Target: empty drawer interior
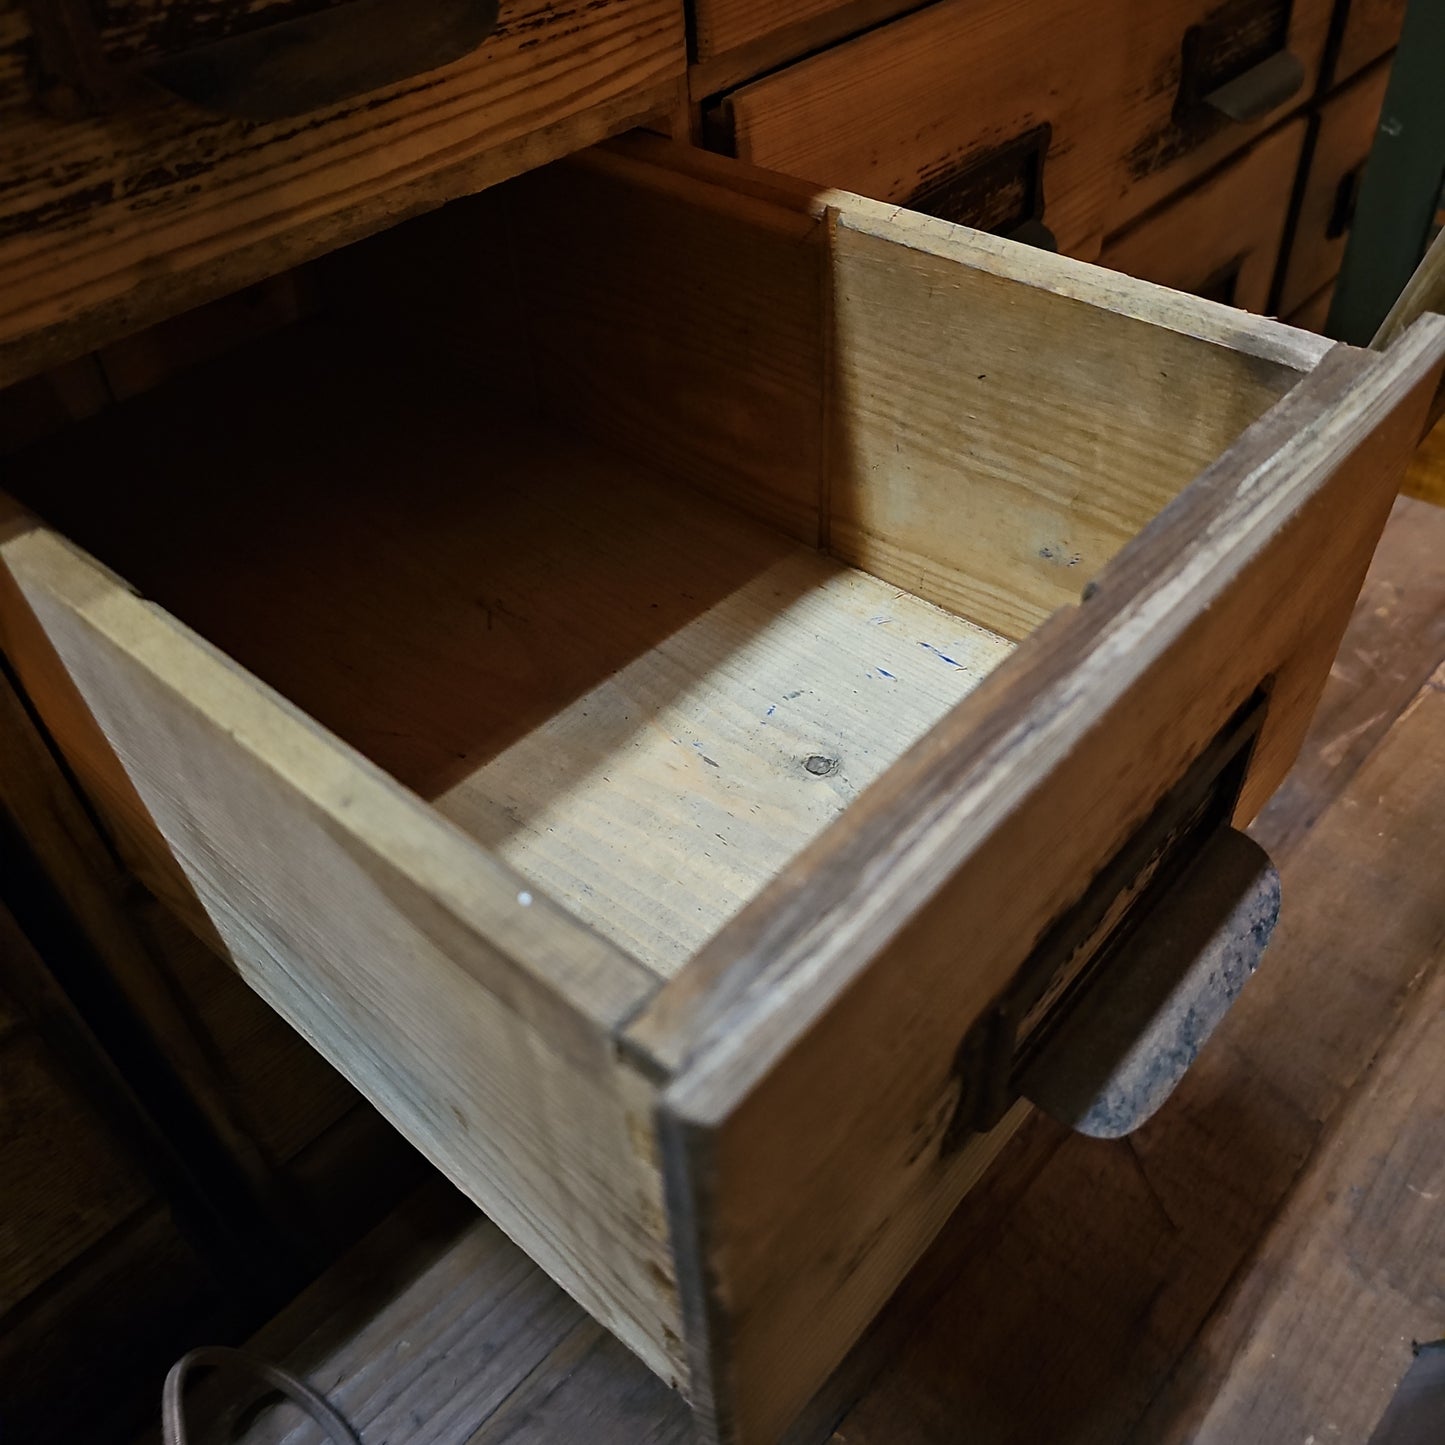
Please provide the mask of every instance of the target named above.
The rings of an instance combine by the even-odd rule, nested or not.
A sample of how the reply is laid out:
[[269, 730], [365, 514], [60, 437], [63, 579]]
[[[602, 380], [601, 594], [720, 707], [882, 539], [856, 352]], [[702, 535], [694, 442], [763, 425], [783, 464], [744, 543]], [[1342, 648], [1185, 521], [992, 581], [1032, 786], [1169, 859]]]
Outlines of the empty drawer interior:
[[307, 275], [308, 316], [7, 460], [4, 486], [150, 598], [395, 777], [660, 976], [671, 975], [888, 766], [970, 693], [1047, 615], [1076, 601], [1091, 575], [1298, 378], [1297, 363], [1252, 332], [1240, 350], [1223, 309], [1143, 287], [1120, 309], [1118, 277], [866, 203], [841, 224], [821, 197], [747, 173], [739, 190], [679, 172], [634, 146], [542, 170], [336, 255]]

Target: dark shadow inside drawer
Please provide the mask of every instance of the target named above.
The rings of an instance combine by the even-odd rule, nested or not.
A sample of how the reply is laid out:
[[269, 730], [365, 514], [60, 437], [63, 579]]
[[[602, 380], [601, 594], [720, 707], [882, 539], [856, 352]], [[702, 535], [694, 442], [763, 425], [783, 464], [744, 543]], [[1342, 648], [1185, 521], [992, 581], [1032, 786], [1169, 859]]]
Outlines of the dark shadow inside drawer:
[[[52, 524], [657, 972], [673, 973], [865, 788], [951, 709], [1296, 378], [1292, 368], [856, 231], [839, 240], [808, 206], [745, 196], [607, 155], [517, 181], [338, 255], [319, 272], [320, 314], [168, 382], [13, 460], [4, 485]], [[1041, 359], [1021, 321], [1059, 351]], [[1051, 313], [1030, 323], [1019, 297]]]
[[551, 425], [513, 416], [438, 379], [380, 359], [348, 328], [321, 320], [171, 384], [75, 432], [13, 478], [18, 493], [139, 589], [586, 915], [595, 890], [600, 923], [657, 965], [664, 944], [687, 953], [1010, 650], [998, 636], [835, 561], [726, 505], [683, 488]]

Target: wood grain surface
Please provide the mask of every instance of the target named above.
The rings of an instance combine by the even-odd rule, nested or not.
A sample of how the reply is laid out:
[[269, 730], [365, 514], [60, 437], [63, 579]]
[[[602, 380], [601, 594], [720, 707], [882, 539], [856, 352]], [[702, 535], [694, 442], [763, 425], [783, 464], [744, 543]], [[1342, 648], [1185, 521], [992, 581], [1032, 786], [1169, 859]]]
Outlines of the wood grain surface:
[[[723, 105], [733, 153], [753, 163], [880, 200], [934, 209], [924, 195], [938, 196], [984, 156], [1044, 125], [1052, 128], [1043, 167], [1044, 218], [1065, 254], [1094, 260], [1104, 236], [1117, 148], [1117, 101], [1124, 79], [1126, 7], [1066, 0], [1025, 7], [1004, 0], [945, 0], [731, 92]], [[977, 186], [946, 219], [985, 227], [991, 196]], [[1011, 174], [992, 183], [1005, 189], [1020, 182]], [[1077, 56], [1087, 51], [1091, 63], [1081, 67]]]

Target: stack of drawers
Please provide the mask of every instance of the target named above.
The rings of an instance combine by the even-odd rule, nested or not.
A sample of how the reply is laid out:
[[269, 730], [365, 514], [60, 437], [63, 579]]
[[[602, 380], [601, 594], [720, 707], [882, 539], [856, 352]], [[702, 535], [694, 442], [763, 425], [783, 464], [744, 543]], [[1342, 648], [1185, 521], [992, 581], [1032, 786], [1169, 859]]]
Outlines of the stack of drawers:
[[1298, 314], [1303, 324], [1321, 323], [1342, 254], [1354, 187], [1371, 142], [1404, 9], [1403, 0], [1110, 0], [1105, 6], [1086, 0], [946, 0], [888, 17], [878, 0], [831, 7], [819, 0], [763, 8], [744, 0], [699, 0], [690, 84], [705, 144], [745, 160], [1049, 247], [1169, 286], [1258, 311]]

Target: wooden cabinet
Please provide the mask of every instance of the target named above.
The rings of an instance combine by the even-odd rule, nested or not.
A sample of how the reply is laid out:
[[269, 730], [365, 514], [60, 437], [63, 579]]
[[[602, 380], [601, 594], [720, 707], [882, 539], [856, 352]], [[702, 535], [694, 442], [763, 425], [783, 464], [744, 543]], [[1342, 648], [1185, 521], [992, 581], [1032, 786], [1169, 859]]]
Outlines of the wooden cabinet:
[[[1209, 818], [1249, 818], [1292, 762], [1445, 355], [1445, 322], [1425, 321], [1387, 355], [1333, 351], [1316, 337], [907, 212], [642, 138], [516, 180], [341, 257], [321, 280], [326, 308], [297, 327], [105, 413], [11, 462], [0, 548], [0, 641], [46, 726], [139, 876], [541, 1264], [694, 1404], [713, 1439], [771, 1443], [844, 1354], [1005, 1138], [1019, 1111], [990, 1112], [970, 1081], [969, 1049], [1061, 919], [1110, 888], [1150, 820], [1208, 772]], [[1070, 996], [1055, 972], [993, 1084], [1007, 1107], [1017, 1060]], [[1096, 956], [1105, 926], [1057, 966]]]
[[[698, 11], [698, 58], [690, 76], [705, 145], [743, 160], [1088, 259], [1148, 277], [1190, 276], [1215, 252], [1216, 267], [1194, 278], [1256, 310], [1292, 309], [1329, 280], [1338, 266], [1339, 224], [1331, 168], [1362, 166], [1370, 127], [1359, 127], [1368, 98], [1383, 92], [1385, 61], [1339, 93], [1316, 100], [1334, 15], [1332, 0], [1236, 0], [1214, 7], [1201, 0], [1093, 5], [1057, 0], [1008, 5], [992, 0], [945, 0], [897, 17], [882, 3], [761, 11], [721, 0]], [[1392, 33], [1388, 8], [1359, 1], [1347, 23], [1383, 45]], [[1316, 158], [1297, 226], [1291, 220], [1300, 156]], [[1290, 275], [1280, 280], [1281, 241], [1298, 233]], [[1242, 291], [1225, 284], [1236, 260], [1244, 273]]]
[[976, 0], [946, 0], [733, 91], [714, 112], [710, 140], [744, 160], [975, 227], [1052, 244], [1070, 256], [1097, 257], [1109, 209], [1116, 134], [1114, 107], [1122, 82], [1125, 45], [1121, 10], [1077, 0], [1047, 0], [1038, 4], [981, 4]]
[[1294, 312], [1337, 277], [1343, 259], [1361, 179], [1373, 144], [1390, 74], [1388, 59], [1327, 99], [1320, 108], [1311, 145], [1307, 170], [1284, 274], [1280, 303], [1283, 313]]
[[[84, 0], [0, 0], [0, 385], [70, 358], [110, 338], [280, 271], [368, 232], [665, 112], [675, 104], [685, 61], [682, 8], [676, 0], [507, 0], [493, 29], [460, 59], [279, 118], [250, 119], [256, 97], [272, 94], [253, 78], [218, 87], [207, 48], [254, 22], [341, 20], [299, 48], [294, 64], [310, 81], [353, 53], [357, 6], [257, 0], [157, 0], [102, 7], [102, 24]], [[30, 17], [45, 14], [63, 32], [62, 9], [92, 37], [106, 79], [97, 114], [54, 104], [72, 86], [36, 84], [44, 53]], [[412, 3], [364, 7], [391, 19], [397, 48], [405, 57], [430, 32]], [[195, 62], [203, 105], [178, 95], [174, 74], [155, 67], [188, 56]], [[360, 71], [387, 70], [388, 46], [362, 47]], [[422, 11], [457, 14], [466, 6], [427, 4]]]
[[1291, 194], [1306, 136], [1307, 122], [1303, 118], [1276, 130], [1227, 167], [1110, 241], [1099, 263], [1139, 278], [1259, 313], [1268, 311], [1274, 274], [1289, 213]]
[[1330, 0], [1201, 0], [1131, 0], [1128, 19], [1129, 56], [1120, 141], [1119, 187], [1111, 229], [1119, 228], [1173, 192], [1189, 184], [1309, 101], [1317, 85], [1334, 7]]

